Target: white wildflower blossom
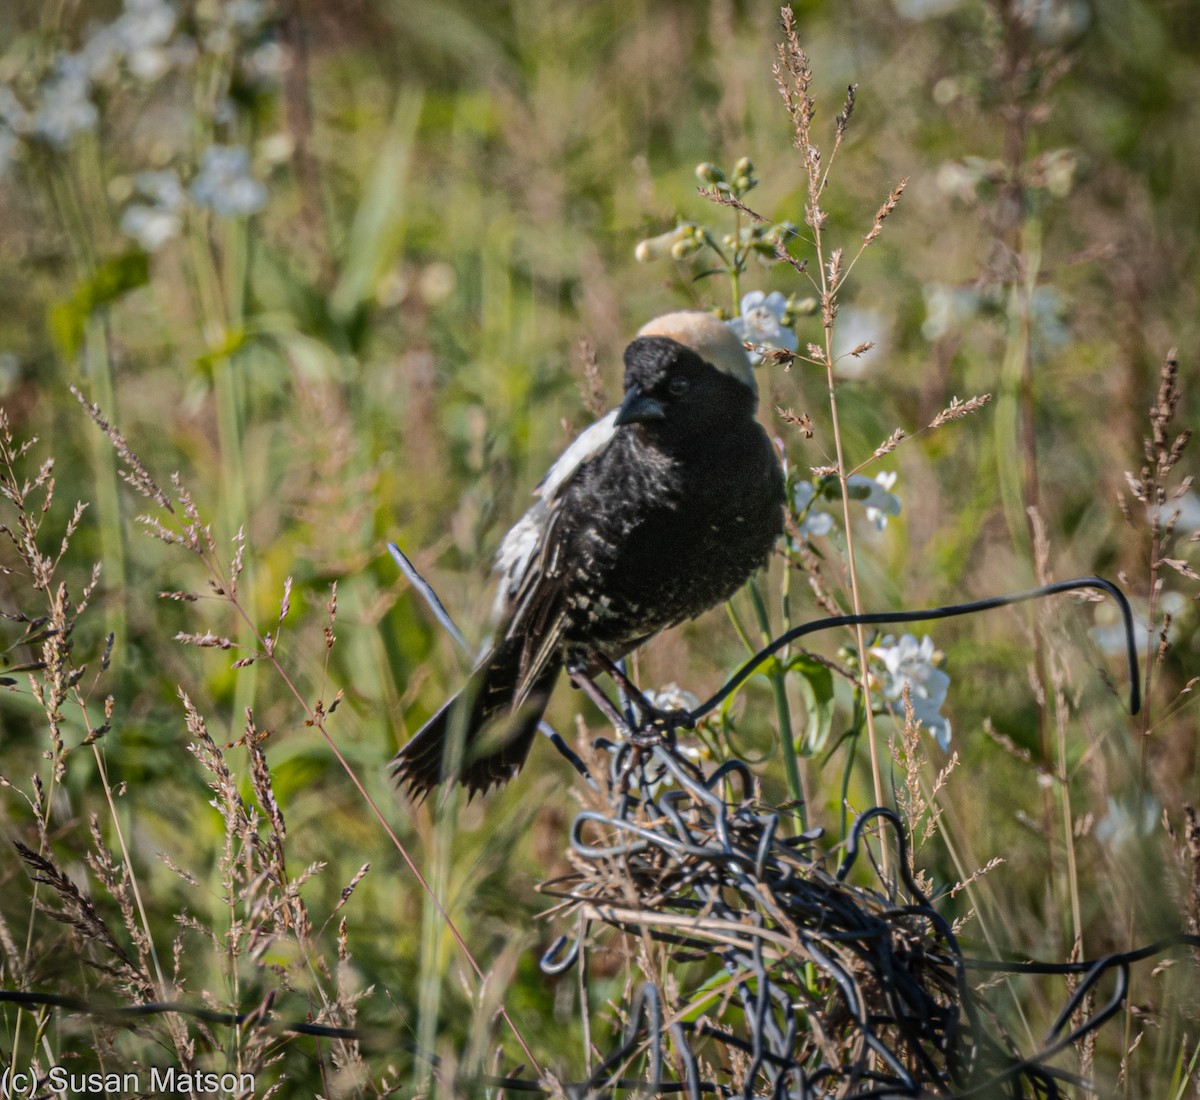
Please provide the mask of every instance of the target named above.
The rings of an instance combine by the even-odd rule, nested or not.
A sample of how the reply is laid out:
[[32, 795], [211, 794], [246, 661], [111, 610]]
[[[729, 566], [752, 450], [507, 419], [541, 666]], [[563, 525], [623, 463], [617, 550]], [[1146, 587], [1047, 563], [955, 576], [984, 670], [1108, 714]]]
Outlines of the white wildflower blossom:
[[886, 317], [877, 310], [867, 308], [847, 306], [839, 311], [833, 335], [832, 351], [835, 364], [835, 373], [841, 378], [860, 378], [869, 368], [872, 362], [880, 362], [888, 353], [890, 342], [890, 325]]
[[93, 129], [98, 121], [98, 110], [90, 95], [91, 87], [87, 66], [79, 55], [63, 54], [58, 59], [51, 75], [41, 88], [41, 101], [32, 118], [31, 129], [36, 136], [58, 148], [65, 148], [75, 134]]
[[935, 737], [943, 751], [948, 751], [951, 735], [950, 722], [939, 712], [947, 697], [950, 677], [935, 664], [939, 657], [928, 634], [919, 644], [912, 634], [904, 634], [897, 643], [890, 635], [869, 651], [883, 666], [883, 692], [890, 711], [900, 717], [904, 715], [902, 696], [907, 686], [915, 719]]
[[171, 170], [139, 173], [133, 186], [143, 200], [130, 204], [122, 214], [121, 227], [123, 232], [137, 240], [144, 250], [152, 253], [181, 233], [187, 197], [178, 176]]
[[120, 223], [121, 231], [136, 240], [146, 252], [155, 252], [170, 240], [178, 236], [182, 228], [182, 220], [179, 215], [150, 205], [135, 203], [125, 209]]
[[1143, 796], [1140, 810], [1132, 803], [1122, 802], [1110, 795], [1107, 800], [1108, 807], [1107, 814], [1096, 824], [1095, 833], [1097, 840], [1114, 850], [1122, 848], [1133, 841], [1151, 835], [1160, 817], [1161, 807], [1150, 794], [1146, 792]]
[[796, 483], [793, 493], [796, 512], [799, 518], [798, 527], [801, 537], [806, 540], [827, 535], [836, 527], [832, 515], [815, 507], [816, 489], [812, 482], [805, 480]]
[[243, 31], [247, 31], [256, 29], [265, 22], [267, 15], [266, 5], [263, 0], [227, 0], [223, 7], [223, 16], [232, 25]]
[[125, 58], [125, 44], [114, 24], [106, 24], [97, 28], [88, 38], [80, 52], [80, 56], [86, 68], [90, 80], [94, 82], [103, 82], [115, 79]]
[[911, 21], [921, 21], [939, 16], [949, 12], [962, 5], [965, 0], [896, 0], [895, 6], [897, 11], [902, 17]]
[[267, 20], [268, 12], [264, 0], [224, 0], [217, 10], [218, 16], [208, 29], [204, 41], [206, 49], [215, 54], [225, 54], [234, 50], [240, 42], [254, 35]]
[[926, 318], [921, 327], [922, 333], [929, 342], [939, 340], [968, 321], [979, 313], [983, 304], [978, 292], [970, 288], [954, 287], [932, 281], [923, 287], [923, 295], [925, 302]]
[[243, 69], [246, 75], [261, 83], [270, 83], [278, 80], [287, 68], [287, 55], [281, 43], [275, 40], [270, 40], [251, 50], [244, 58]]
[[[1123, 617], [1115, 606], [1109, 602], [1095, 604], [1096, 625], [1090, 628], [1089, 634], [1097, 648], [1103, 653], [1110, 656], [1124, 656], [1127, 651], [1127, 639]], [[1180, 592], [1167, 590], [1162, 593], [1157, 604], [1159, 629], [1163, 621], [1161, 615], [1169, 614], [1172, 619], [1167, 635], [1168, 643], [1175, 643], [1180, 636], [1179, 617], [1192, 605], [1187, 597]], [[1148, 619], [1148, 607], [1145, 601], [1134, 599], [1131, 603], [1135, 646], [1144, 645], [1147, 635], [1152, 632]], [[1157, 638], [1157, 628], [1154, 632]]]
[[882, 472], [873, 479], [858, 474], [852, 475], [847, 479], [848, 490], [852, 499], [857, 501], [865, 506], [868, 520], [878, 531], [885, 530], [889, 517], [900, 515], [902, 505], [899, 497], [889, 491], [895, 483], [897, 476], [896, 472]]
[[99, 27], [90, 36], [80, 52], [93, 82], [112, 79], [121, 67], [143, 82], [154, 82], [173, 68], [178, 59], [171, 45], [178, 23], [177, 11], [165, 0], [125, 0], [123, 13], [113, 22]]
[[1190, 489], [1180, 495], [1172, 498], [1160, 505], [1147, 507], [1148, 516], [1164, 526], [1175, 517], [1175, 531], [1200, 532], [1200, 495]]
[[685, 710], [690, 711], [698, 707], [700, 702], [697, 696], [672, 682], [657, 691], [650, 694], [649, 699], [651, 705], [660, 710]]
[[211, 145], [203, 154], [199, 170], [190, 187], [190, 195], [197, 205], [210, 208], [219, 215], [233, 217], [254, 214], [265, 206], [267, 195], [265, 186], [251, 176], [249, 151], [244, 147], [238, 146]]
[[762, 361], [765, 352], [775, 349], [783, 349], [794, 352], [798, 347], [798, 339], [795, 333], [783, 323], [789, 305], [784, 295], [777, 291], [767, 295], [760, 291], [754, 291], [743, 296], [740, 305], [741, 315], [727, 322], [730, 329], [745, 343], [755, 345], [763, 350], [750, 349], [748, 353], [752, 363], [756, 365]]
[[172, 56], [166, 48], [176, 28], [177, 14], [171, 5], [162, 0], [125, 0], [125, 13], [112, 25], [124, 48], [126, 66], [136, 78], [149, 82], [157, 79], [171, 69]]

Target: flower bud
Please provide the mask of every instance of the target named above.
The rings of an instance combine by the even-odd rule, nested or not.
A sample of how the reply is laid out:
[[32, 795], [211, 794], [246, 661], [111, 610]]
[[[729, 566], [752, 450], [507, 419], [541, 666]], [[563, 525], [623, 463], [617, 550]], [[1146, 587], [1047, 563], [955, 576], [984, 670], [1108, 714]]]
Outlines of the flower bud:
[[714, 165], [708, 162], [704, 162], [696, 166], [695, 171], [696, 178], [702, 183], [712, 185], [722, 182], [725, 178], [724, 173]]
[[652, 238], [642, 240], [636, 245], [634, 254], [637, 262], [647, 263], [666, 257], [677, 237], [677, 231], [673, 230]]
[[737, 162], [734, 168], [734, 175], [737, 177], [752, 177], [754, 172], [754, 167], [749, 157], [743, 156]]

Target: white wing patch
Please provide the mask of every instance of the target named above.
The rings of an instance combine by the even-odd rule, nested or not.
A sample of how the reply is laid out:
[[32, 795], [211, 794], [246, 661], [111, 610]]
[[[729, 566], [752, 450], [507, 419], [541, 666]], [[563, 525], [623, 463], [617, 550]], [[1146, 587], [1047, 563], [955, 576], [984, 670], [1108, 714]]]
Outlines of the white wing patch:
[[614, 409], [586, 429], [573, 441], [556, 461], [533, 492], [548, 503], [579, 467], [602, 451], [618, 430], [615, 423], [619, 410]]
[[534, 491], [537, 500], [506, 534], [497, 553], [494, 568], [501, 578], [492, 611], [493, 622], [498, 622], [503, 618], [511, 600], [520, 586], [542, 542], [551, 509], [557, 495], [579, 468], [603, 451], [618, 430], [615, 422], [619, 411], [614, 409], [582, 432], [555, 462]]

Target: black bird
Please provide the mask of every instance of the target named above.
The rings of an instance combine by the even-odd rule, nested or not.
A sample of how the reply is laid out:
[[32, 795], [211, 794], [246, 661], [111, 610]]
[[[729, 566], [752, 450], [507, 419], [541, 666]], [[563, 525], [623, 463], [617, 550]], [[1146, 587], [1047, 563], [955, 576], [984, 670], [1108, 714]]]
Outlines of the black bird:
[[755, 419], [757, 393], [753, 370], [742, 344], [724, 323], [704, 312], [684, 311], [663, 316], [645, 326], [625, 350], [624, 398], [620, 406], [584, 431], [559, 458], [535, 491], [538, 499], [504, 538], [495, 562], [500, 581], [493, 614], [498, 627], [464, 689], [441, 708], [392, 760], [393, 774], [418, 799], [451, 776], [475, 794], [510, 779], [524, 764], [540, 719], [563, 666], [584, 668], [595, 653], [615, 661], [660, 631], [694, 617], [731, 596], [766, 559], [783, 526], [784, 479], [770, 439]]

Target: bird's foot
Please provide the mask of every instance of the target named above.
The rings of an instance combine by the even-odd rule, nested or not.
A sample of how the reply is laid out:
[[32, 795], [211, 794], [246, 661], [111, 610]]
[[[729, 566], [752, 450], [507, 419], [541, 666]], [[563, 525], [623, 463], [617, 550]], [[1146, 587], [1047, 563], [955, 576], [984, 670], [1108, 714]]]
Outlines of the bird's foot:
[[588, 696], [614, 728], [627, 737], [631, 731], [631, 727], [625, 718], [593, 680], [586, 667], [578, 665], [568, 665], [567, 672], [573, 686], [581, 690]]
[[624, 671], [623, 662], [615, 662], [602, 654], [596, 653], [591, 657], [616, 683], [636, 713], [630, 712], [624, 725], [631, 735], [657, 736], [672, 735], [676, 729], [695, 729], [695, 722], [689, 711], [678, 707], [663, 708], [655, 705], [629, 678]]
[[676, 730], [695, 728], [695, 721], [687, 709], [657, 707], [630, 681], [616, 664], [597, 654], [592, 658], [606, 670], [624, 691], [634, 706], [624, 715], [595, 682], [586, 661], [580, 660], [567, 664], [567, 673], [573, 685], [584, 692], [600, 710], [621, 736], [616, 764], [615, 782], [617, 790], [627, 790], [634, 776], [643, 774], [656, 748], [661, 746], [673, 751], [676, 745]]
[[641, 723], [633, 735], [658, 743], [667, 743], [673, 746], [675, 741], [675, 732], [680, 729], [690, 730], [695, 728], [695, 723], [689, 711], [679, 708], [660, 708], [647, 704], [638, 707], [641, 712]]

